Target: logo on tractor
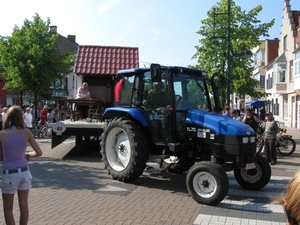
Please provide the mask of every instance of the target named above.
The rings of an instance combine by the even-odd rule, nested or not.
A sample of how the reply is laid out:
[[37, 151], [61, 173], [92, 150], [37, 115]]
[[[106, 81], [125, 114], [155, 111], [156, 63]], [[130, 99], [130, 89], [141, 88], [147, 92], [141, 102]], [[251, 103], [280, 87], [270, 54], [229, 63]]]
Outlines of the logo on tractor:
[[199, 127], [198, 132], [201, 132], [210, 133], [210, 129], [204, 129], [200, 128]]
[[150, 120], [157, 120], [162, 121], [163, 120], [163, 116], [161, 115], [150, 114], [149, 117]]
[[194, 127], [187, 127], [187, 131], [190, 132], [197, 132], [196, 128]]

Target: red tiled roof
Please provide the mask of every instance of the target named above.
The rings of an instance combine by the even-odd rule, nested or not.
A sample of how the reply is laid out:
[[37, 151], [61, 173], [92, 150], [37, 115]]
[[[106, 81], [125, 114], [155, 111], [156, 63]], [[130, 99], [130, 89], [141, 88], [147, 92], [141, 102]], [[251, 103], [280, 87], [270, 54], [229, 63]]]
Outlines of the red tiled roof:
[[139, 62], [138, 47], [129, 47], [107, 46], [99, 46], [79, 45], [76, 62], [75, 69], [75, 73], [79, 75], [116, 75], [120, 69], [124, 69], [137, 68], [139, 67]]

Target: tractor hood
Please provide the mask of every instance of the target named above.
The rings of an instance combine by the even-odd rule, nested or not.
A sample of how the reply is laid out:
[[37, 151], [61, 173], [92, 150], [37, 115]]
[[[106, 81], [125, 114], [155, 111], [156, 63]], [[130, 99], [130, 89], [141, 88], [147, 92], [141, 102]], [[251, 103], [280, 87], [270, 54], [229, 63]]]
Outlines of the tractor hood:
[[209, 112], [195, 109], [189, 109], [188, 111], [187, 109], [186, 119], [186, 123], [190, 124], [194, 124], [194, 125], [213, 130], [216, 134], [227, 135], [245, 136], [246, 135], [255, 135], [255, 133], [252, 128], [242, 122], [233, 119], [226, 116], [221, 115], [214, 113]]

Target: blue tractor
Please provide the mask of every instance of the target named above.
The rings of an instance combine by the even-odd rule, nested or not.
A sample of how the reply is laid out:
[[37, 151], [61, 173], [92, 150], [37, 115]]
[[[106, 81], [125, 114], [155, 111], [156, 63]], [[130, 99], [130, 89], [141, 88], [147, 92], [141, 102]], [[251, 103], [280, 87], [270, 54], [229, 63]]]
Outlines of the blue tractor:
[[[152, 64], [150, 68], [138, 68], [119, 71], [116, 81], [115, 90], [115, 100], [117, 106], [104, 109], [103, 117], [108, 123], [102, 134], [101, 145], [101, 151], [105, 167], [113, 178], [120, 181], [129, 182], [139, 177], [143, 172], [150, 155], [161, 155], [160, 166], [166, 166], [170, 172], [181, 173], [187, 170], [186, 184], [189, 194], [199, 203], [209, 205], [216, 205], [226, 197], [229, 187], [229, 182], [226, 172], [233, 171], [236, 180], [245, 189], [259, 190], [269, 183], [271, 175], [271, 169], [267, 160], [256, 153], [256, 134], [248, 125], [217, 113], [220, 108], [217, 91], [218, 86], [214, 75], [209, 81], [204, 71], [185, 67], [168, 67]], [[212, 112], [212, 107], [217, 108], [217, 112]], [[208, 86], [209, 82], [211, 87], [209, 92]]]

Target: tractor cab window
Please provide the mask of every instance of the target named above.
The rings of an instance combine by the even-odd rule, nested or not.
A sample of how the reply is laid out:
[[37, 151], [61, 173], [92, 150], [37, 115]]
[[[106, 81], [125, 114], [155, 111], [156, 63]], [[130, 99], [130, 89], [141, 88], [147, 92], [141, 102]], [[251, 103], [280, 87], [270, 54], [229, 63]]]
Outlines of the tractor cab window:
[[115, 87], [115, 100], [118, 105], [126, 106], [130, 106], [132, 97], [132, 90], [134, 83], [134, 77], [124, 77], [118, 81]]
[[174, 77], [174, 82], [173, 80], [175, 99], [175, 105], [177, 110], [184, 110], [191, 109], [195, 108], [204, 110], [208, 110], [208, 95], [205, 88], [204, 81], [203, 77], [192, 76], [190, 75], [179, 73], [178, 75]]
[[150, 71], [148, 71], [143, 74], [143, 76], [137, 76], [135, 81], [137, 93], [137, 98], [140, 106], [142, 106], [146, 108], [150, 108], [167, 107], [168, 101], [168, 96], [166, 90], [166, 86], [167, 86], [165, 77], [163, 78], [161, 82], [152, 82], [151, 77]]

